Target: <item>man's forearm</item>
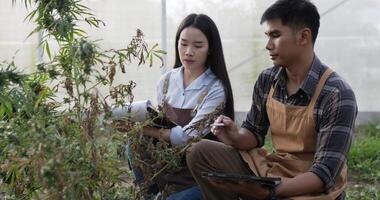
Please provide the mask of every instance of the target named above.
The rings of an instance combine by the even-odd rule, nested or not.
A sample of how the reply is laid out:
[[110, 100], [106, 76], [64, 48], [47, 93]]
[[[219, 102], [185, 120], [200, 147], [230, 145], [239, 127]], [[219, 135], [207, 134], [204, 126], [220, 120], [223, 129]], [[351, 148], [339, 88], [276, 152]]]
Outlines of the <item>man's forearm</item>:
[[256, 136], [247, 129], [243, 128], [241, 128], [240, 127], [239, 132], [235, 138], [233, 140], [232, 146], [237, 149], [240, 150], [249, 150], [254, 148], [257, 147], [258, 144]]
[[306, 194], [311, 194], [320, 193], [324, 191], [324, 184], [318, 176], [311, 172], [306, 172], [308, 173], [301, 174], [293, 178], [283, 180], [280, 185], [276, 188], [276, 196], [284, 198], [285, 197], [291, 197]]

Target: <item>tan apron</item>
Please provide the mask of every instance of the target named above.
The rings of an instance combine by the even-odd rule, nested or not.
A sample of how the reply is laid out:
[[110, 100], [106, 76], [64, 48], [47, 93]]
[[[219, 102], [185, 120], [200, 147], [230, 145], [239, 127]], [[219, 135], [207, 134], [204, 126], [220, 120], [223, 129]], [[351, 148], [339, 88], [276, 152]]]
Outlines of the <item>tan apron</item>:
[[[265, 149], [260, 148], [256, 148], [249, 151], [239, 151], [242, 157], [256, 175], [261, 176], [288, 178], [292, 178], [298, 175], [309, 171], [313, 163], [317, 140], [317, 133], [315, 129], [315, 123], [313, 117], [313, 110], [317, 99], [327, 79], [332, 72], [329, 67], [321, 78], [317, 86], [314, 94], [308, 106], [294, 106], [286, 105], [278, 101], [273, 98], [274, 88], [271, 87], [267, 100], [266, 107], [270, 124], [271, 133], [274, 152], [268, 155]], [[334, 200], [344, 191], [347, 181], [347, 167], [345, 164], [340, 175], [337, 179], [333, 189], [327, 194], [305, 195], [292, 197], [289, 199], [298, 200]]]
[[[179, 125], [183, 127], [187, 125], [192, 119], [196, 114], [201, 106], [211, 87], [217, 80], [216, 78], [210, 82], [206, 89], [201, 94], [198, 99], [197, 104], [194, 109], [187, 109], [175, 108], [170, 105], [165, 101], [168, 89], [170, 77], [170, 73], [168, 73], [163, 86], [163, 102], [161, 102], [161, 108], [167, 117], [174, 122]], [[169, 194], [183, 190], [196, 185], [196, 183], [193, 177], [186, 164], [186, 160], [185, 156], [183, 156], [180, 169], [173, 172], [166, 171], [159, 175], [156, 181], [160, 190], [164, 189], [165, 185], [168, 185], [167, 191]]]

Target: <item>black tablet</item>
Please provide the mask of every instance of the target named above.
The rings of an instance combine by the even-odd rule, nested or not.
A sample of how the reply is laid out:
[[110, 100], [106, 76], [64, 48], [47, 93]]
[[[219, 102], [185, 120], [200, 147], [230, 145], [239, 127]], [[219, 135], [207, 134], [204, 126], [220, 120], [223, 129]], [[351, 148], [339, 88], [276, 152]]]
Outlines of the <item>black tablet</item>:
[[207, 177], [224, 180], [237, 181], [248, 181], [260, 184], [264, 186], [270, 187], [274, 187], [278, 185], [281, 181], [281, 178], [271, 177], [261, 177], [249, 175], [235, 174], [229, 173], [209, 172], [201, 172], [202, 177], [207, 178]]

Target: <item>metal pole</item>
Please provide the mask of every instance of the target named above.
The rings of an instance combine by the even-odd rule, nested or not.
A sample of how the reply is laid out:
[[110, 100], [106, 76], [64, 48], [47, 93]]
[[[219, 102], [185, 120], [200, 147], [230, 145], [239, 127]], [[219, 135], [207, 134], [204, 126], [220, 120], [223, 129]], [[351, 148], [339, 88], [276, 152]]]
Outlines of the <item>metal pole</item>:
[[333, 6], [326, 11], [320, 14], [321, 18], [332, 11], [336, 9], [345, 3], [349, 1], [347, 0], [342, 0], [342, 1]]
[[[162, 5], [161, 26], [161, 46], [162, 50], [167, 51], [167, 33], [166, 31], [167, 27], [166, 10], [166, 0], [161, 0]], [[164, 64], [162, 68], [161, 69], [161, 74], [163, 74], [166, 72], [167, 68], [167, 56], [165, 55], [163, 55], [163, 60]]]
[[38, 44], [37, 53], [37, 64], [39, 64], [43, 62], [43, 47], [41, 43], [42, 43], [43, 33], [43, 31], [39, 31], [38, 34], [38, 39], [37, 43], [38, 41], [37, 46]]

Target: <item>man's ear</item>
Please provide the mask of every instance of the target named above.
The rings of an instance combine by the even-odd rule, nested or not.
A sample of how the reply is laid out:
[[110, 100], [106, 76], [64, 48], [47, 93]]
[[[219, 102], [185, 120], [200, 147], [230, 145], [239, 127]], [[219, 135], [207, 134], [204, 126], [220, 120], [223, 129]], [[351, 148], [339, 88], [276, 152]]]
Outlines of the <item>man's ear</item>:
[[310, 43], [312, 43], [312, 34], [310, 29], [308, 28], [304, 28], [300, 29], [297, 33], [297, 40], [300, 45], [306, 45]]

